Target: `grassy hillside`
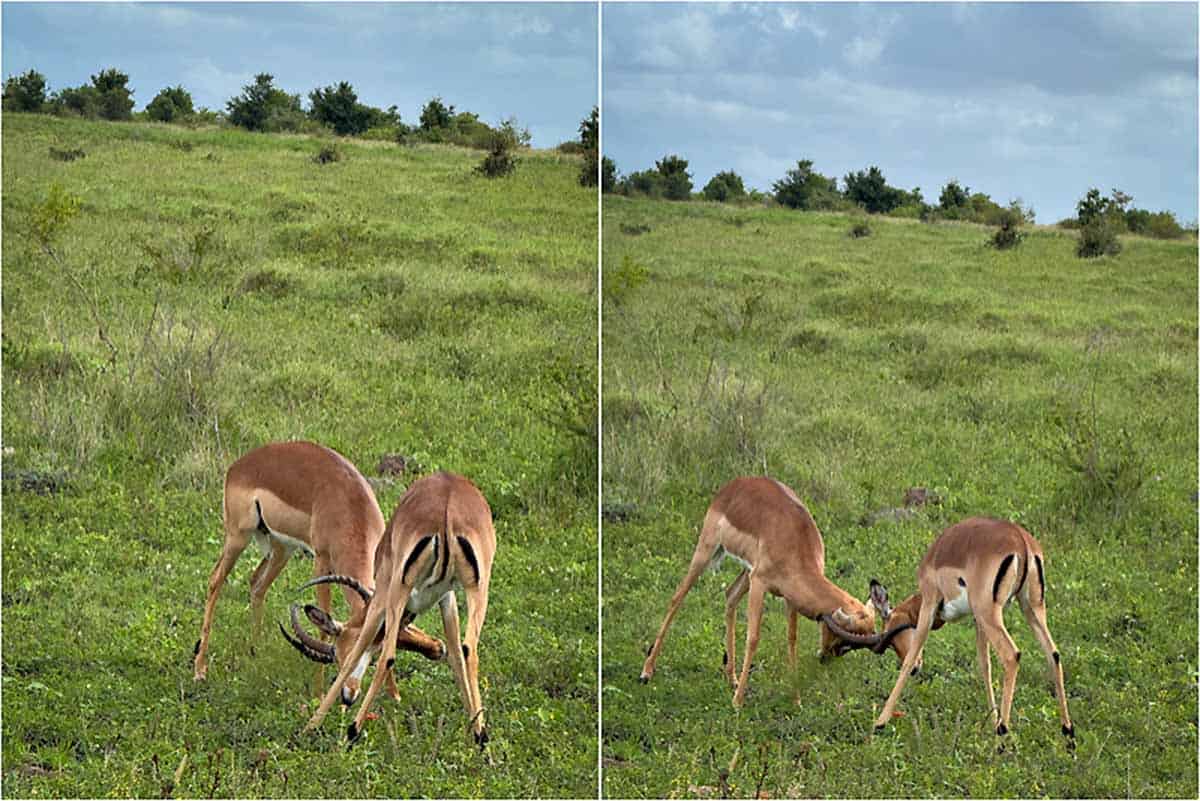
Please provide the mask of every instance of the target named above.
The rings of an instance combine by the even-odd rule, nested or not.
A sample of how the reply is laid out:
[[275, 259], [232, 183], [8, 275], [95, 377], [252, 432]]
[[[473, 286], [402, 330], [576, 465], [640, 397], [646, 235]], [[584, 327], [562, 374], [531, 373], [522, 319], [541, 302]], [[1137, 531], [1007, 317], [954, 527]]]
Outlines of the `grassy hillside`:
[[[490, 182], [472, 172], [482, 153], [447, 147], [341, 143], [342, 161], [315, 164], [321, 140], [133, 124], [113, 125], [5, 113], [3, 123], [3, 467], [3, 794], [11, 796], [590, 796], [596, 788], [595, 323], [596, 200], [576, 183], [578, 160], [550, 153], [525, 153], [513, 177]], [[312, 709], [312, 668], [273, 631], [313, 568], [306, 559], [287, 567], [268, 597], [269, 631], [250, 649], [247, 579], [258, 557], [244, 554], [222, 597], [214, 629], [208, 682], [193, 684], [191, 663], [208, 575], [219, 552], [223, 469], [240, 453], [268, 440], [314, 439], [335, 448], [372, 477], [383, 454], [404, 454], [425, 474], [440, 467], [468, 474], [489, 498], [496, 518], [498, 549], [480, 655], [482, 690], [492, 738], [488, 756], [474, 750], [449, 668], [404, 653], [397, 664], [403, 703], [382, 702], [364, 741], [347, 753], [338, 713], [314, 737], [298, 733]], [[388, 517], [411, 475], [382, 484], [378, 499]], [[427, 612], [417, 623], [440, 636], [438, 615]]]
[[[983, 245], [990, 232], [982, 227], [871, 219], [872, 236], [852, 239], [847, 216], [606, 197], [603, 222], [604, 312], [603, 760], [605, 792], [612, 796], [914, 796], [1185, 796], [1197, 793], [1196, 444], [1196, 244], [1128, 238], [1119, 257], [1081, 262], [1070, 234], [1037, 230], [1016, 251], [998, 252]], [[907, 715], [874, 737], [870, 725], [896, 678], [896, 659], [859, 651], [825, 666], [817, 664], [817, 625], [802, 621], [799, 670], [789, 676], [782, 602], [769, 601], [746, 708], [736, 713], [721, 673], [724, 588], [737, 574], [732, 566], [701, 579], [681, 608], [650, 685], [637, 684], [640, 665], [691, 554], [706, 506], [722, 483], [737, 475], [770, 473], [796, 489], [824, 533], [828, 575], [862, 599], [873, 576], [888, 584], [894, 603], [914, 592], [917, 563], [939, 530], [969, 515], [994, 515], [1020, 520], [1046, 547], [1049, 625], [1061, 652], [1079, 747], [1066, 750], [1041, 650], [1016, 609], [1005, 617], [1024, 658], [1014, 702], [1013, 730], [998, 751], [977, 669], [972, 624], [949, 625], [929, 638], [922, 677], [908, 683], [900, 708]], [[907, 520], [860, 524], [865, 515], [899, 505], [907, 487], [933, 488], [943, 500]], [[744, 604], [737, 638], [744, 645]]]

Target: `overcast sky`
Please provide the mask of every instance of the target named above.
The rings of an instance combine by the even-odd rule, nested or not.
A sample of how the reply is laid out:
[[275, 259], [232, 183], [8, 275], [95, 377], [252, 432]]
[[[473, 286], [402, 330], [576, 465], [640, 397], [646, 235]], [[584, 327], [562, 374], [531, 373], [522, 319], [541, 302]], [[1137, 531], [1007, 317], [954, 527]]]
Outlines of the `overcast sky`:
[[306, 98], [311, 89], [345, 80], [354, 86], [361, 102], [384, 108], [396, 104], [404, 121], [415, 123], [425, 102], [435, 94], [492, 124], [512, 115], [531, 130], [535, 147], [549, 147], [578, 136], [578, 125], [597, 102], [597, 10], [595, 4], [279, 4], [195, 3], [189, 4], [7, 3], [3, 5], [3, 72], [6, 77], [34, 68], [45, 75], [52, 91], [89, 82], [89, 76], [111, 65], [129, 74], [137, 109], [143, 108], [163, 86], [183, 84], [198, 106], [220, 109], [261, 71], [274, 74], [277, 86]]
[[928, 203], [951, 176], [1002, 203], [1018, 196], [1033, 205], [1041, 223], [1073, 215], [1076, 201], [1092, 186], [1129, 192], [1138, 208], [1173, 210], [1183, 223], [1197, 220], [1197, 4], [605, 4], [603, 10], [603, 146], [622, 174], [650, 167], [667, 152], [687, 157], [697, 191], [716, 171], [734, 169], [752, 186], [766, 190], [801, 158], [812, 159], [818, 172], [836, 177], [877, 164], [893, 186], [920, 186]]

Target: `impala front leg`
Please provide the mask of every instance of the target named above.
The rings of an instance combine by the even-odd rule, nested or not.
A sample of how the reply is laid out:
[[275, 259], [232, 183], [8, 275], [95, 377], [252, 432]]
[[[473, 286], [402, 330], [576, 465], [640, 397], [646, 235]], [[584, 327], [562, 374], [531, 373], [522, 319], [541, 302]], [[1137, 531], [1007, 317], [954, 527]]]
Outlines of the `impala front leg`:
[[882, 729], [891, 719], [897, 705], [907, 679], [911, 674], [914, 665], [918, 662], [932, 626], [933, 620], [937, 612], [939, 597], [923, 593], [921, 606], [912, 644], [901, 667], [897, 680], [883, 708], [874, 725], [876, 731]]

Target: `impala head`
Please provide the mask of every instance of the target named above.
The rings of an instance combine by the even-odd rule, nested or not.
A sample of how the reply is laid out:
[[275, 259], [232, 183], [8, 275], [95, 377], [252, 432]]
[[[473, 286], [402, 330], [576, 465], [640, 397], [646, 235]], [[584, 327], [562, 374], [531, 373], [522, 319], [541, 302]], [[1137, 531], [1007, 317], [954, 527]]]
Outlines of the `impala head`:
[[[920, 593], [914, 593], [893, 609], [888, 609], [887, 605], [886, 590], [884, 590], [881, 604], [872, 595], [872, 602], [883, 618], [885, 631], [894, 632], [888, 644], [895, 652], [901, 665], [913, 645], [915, 628], [918, 620], [921, 602]], [[921, 664], [919, 659], [913, 670], [914, 674], [920, 669]]]
[[[899, 609], [893, 611], [889, 606], [886, 587], [871, 579], [869, 597], [865, 603], [854, 602], [820, 617], [821, 624], [821, 658], [824, 660], [831, 656], [841, 656], [850, 651], [860, 648], [868, 648], [876, 653], [882, 653], [890, 646], [896, 649], [902, 660], [911, 639], [911, 629], [894, 618]], [[884, 632], [875, 633], [875, 613], [876, 609], [884, 622]], [[897, 638], [907, 635], [902, 644], [897, 644]], [[845, 606], [853, 606], [852, 611]]]
[[[307, 604], [302, 609], [313, 625], [331, 638], [333, 642], [325, 642], [307, 633], [300, 622], [301, 606], [292, 603], [290, 614], [292, 634], [280, 623], [281, 634], [303, 655], [316, 662], [335, 664], [340, 672], [343, 667], [345, 656], [351, 652], [360, 632], [364, 616], [363, 612], [371, 599], [372, 593], [356, 580], [347, 576], [330, 575], [317, 578], [304, 585], [302, 589], [322, 583], [335, 583], [350, 587], [363, 599], [363, 607], [346, 622], [340, 622], [317, 607]], [[360, 690], [361, 678], [377, 646], [366, 651], [360, 664], [342, 688], [341, 701], [348, 706], [355, 701]]]

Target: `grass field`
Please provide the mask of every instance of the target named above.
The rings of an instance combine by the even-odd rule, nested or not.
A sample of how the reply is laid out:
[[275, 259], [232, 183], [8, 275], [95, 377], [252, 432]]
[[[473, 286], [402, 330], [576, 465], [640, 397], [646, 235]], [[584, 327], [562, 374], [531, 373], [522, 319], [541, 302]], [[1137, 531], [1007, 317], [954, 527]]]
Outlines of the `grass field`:
[[[148, 125], [95, 123], [5, 113], [3, 123], [3, 794], [7, 796], [492, 797], [595, 795], [596, 781], [595, 329], [596, 194], [577, 185], [578, 159], [547, 152], [524, 152], [514, 176], [492, 182], [472, 172], [482, 153], [449, 147], [340, 142], [342, 161], [317, 165], [318, 139]], [[273, 630], [313, 568], [306, 559], [287, 567], [267, 599], [268, 632], [251, 650], [247, 579], [258, 558], [247, 553], [232, 574], [217, 611], [207, 683], [194, 684], [191, 664], [209, 572], [219, 552], [222, 471], [239, 454], [268, 440], [308, 438], [338, 449], [370, 477], [383, 454], [404, 454], [426, 473], [441, 467], [471, 476], [492, 504], [499, 542], [479, 663], [492, 743], [486, 756], [475, 750], [448, 666], [402, 653], [397, 668], [403, 702], [381, 702], [365, 739], [347, 753], [338, 713], [314, 737], [298, 733], [313, 707], [313, 669]], [[411, 476], [381, 486], [379, 502], [387, 518]], [[438, 615], [427, 612], [417, 624], [440, 636]]]
[[[1014, 252], [986, 248], [987, 228], [871, 218], [872, 236], [849, 238], [850, 216], [605, 197], [603, 220], [604, 322], [603, 407], [604, 516], [603, 553], [602, 762], [606, 795], [666, 797], [1119, 796], [1195, 797], [1197, 793], [1197, 384], [1197, 243], [1128, 238], [1119, 257], [1080, 261], [1070, 234], [1039, 228]], [[1009, 609], [1008, 627], [1025, 656], [1015, 695], [1012, 731], [998, 749], [977, 669], [971, 623], [934, 631], [925, 652], [923, 677], [909, 682], [899, 708], [907, 714], [876, 736], [870, 726], [896, 678], [897, 660], [857, 651], [824, 667], [817, 662], [817, 626], [802, 621], [799, 670], [787, 671], [783, 605], [769, 601], [746, 707], [737, 712], [721, 673], [724, 587], [737, 574], [733, 565], [698, 582], [677, 616], [650, 684], [637, 683], [641, 662], [691, 555], [706, 507], [719, 487], [733, 476], [768, 473], [796, 489], [824, 533], [828, 576], [861, 599], [874, 576], [889, 586], [894, 604], [915, 590], [916, 565], [939, 530], [970, 515], [1017, 519], [1047, 550], [1048, 622], [1061, 652], [1078, 746], [1067, 750], [1043, 658], [1019, 612]], [[933, 488], [942, 499], [910, 519], [862, 525], [863, 516], [899, 505], [907, 487]]]

